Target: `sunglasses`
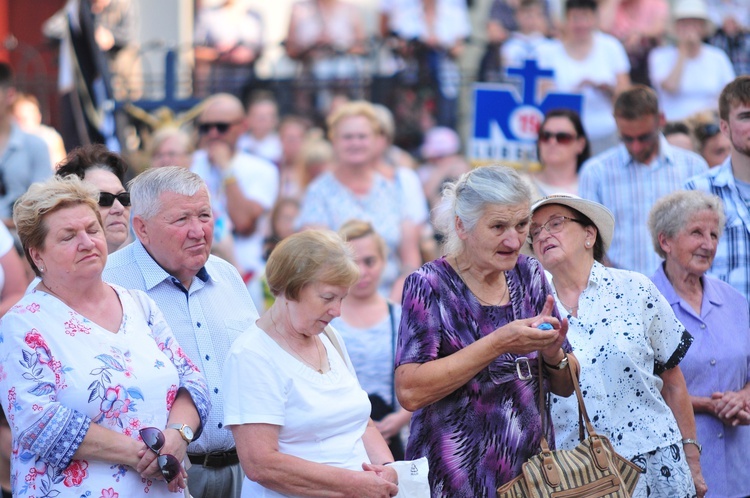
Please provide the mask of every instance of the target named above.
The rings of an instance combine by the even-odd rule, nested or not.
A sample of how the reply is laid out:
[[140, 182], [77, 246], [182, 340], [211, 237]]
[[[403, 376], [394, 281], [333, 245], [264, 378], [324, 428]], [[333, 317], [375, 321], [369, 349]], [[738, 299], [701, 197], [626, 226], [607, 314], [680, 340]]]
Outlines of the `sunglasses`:
[[236, 120], [235, 122], [212, 122], [198, 123], [198, 132], [203, 135], [208, 134], [214, 127], [219, 134], [223, 134], [227, 132], [231, 126], [237, 124]]
[[123, 207], [128, 207], [131, 205], [130, 197], [130, 193], [126, 192], [122, 192], [118, 194], [114, 194], [107, 192], [100, 192], [98, 202], [99, 206], [104, 207], [111, 207], [114, 203], [115, 199], [119, 201]]
[[564, 132], [560, 132], [554, 133], [546, 131], [541, 131], [538, 138], [540, 142], [547, 143], [551, 141], [553, 137], [556, 142], [562, 145], [566, 145], [572, 143], [577, 137], [572, 134]]
[[657, 132], [652, 132], [644, 134], [634, 137], [625, 135], [621, 135], [621, 139], [623, 143], [630, 144], [634, 142], [647, 143], [652, 141], [657, 137]]
[[165, 443], [165, 437], [160, 429], [153, 427], [148, 427], [140, 429], [139, 433], [143, 441], [150, 450], [157, 454], [157, 462], [164, 478], [168, 484], [179, 475], [181, 470], [181, 464], [172, 454], [160, 454], [160, 451], [163, 447]]
[[710, 138], [719, 134], [720, 132], [720, 127], [716, 124], [712, 123], [708, 123], [698, 127], [696, 130], [696, 134], [703, 138], [704, 140]]

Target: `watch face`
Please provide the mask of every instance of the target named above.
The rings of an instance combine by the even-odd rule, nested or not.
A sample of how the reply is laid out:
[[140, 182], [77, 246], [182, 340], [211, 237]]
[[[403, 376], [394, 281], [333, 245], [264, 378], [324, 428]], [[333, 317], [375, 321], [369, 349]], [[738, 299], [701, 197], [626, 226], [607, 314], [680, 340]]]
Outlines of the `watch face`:
[[184, 426], [182, 430], [185, 437], [191, 440], [193, 439], [194, 435], [193, 431], [192, 430], [189, 426]]

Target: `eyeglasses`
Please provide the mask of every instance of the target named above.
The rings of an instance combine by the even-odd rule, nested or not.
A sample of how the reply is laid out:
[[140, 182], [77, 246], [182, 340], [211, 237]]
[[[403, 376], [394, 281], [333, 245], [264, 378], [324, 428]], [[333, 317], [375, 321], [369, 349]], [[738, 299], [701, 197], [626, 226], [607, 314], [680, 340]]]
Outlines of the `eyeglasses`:
[[117, 194], [113, 194], [108, 192], [100, 192], [98, 202], [99, 206], [104, 207], [111, 207], [114, 203], [115, 199], [119, 201], [125, 208], [131, 206], [130, 193], [126, 192], [122, 192]]
[[583, 223], [579, 220], [564, 216], [560, 216], [549, 219], [545, 224], [531, 227], [527, 240], [529, 244], [533, 244], [533, 242], [541, 233], [542, 229], [545, 229], [548, 233], [553, 234], [559, 233], [563, 228], [566, 221], [572, 221], [578, 223]]
[[238, 123], [238, 121], [233, 122], [212, 122], [198, 123], [198, 132], [203, 135], [210, 133], [211, 129], [215, 128], [219, 134], [223, 134], [227, 132], [230, 127]]
[[572, 143], [577, 137], [572, 134], [564, 132], [560, 132], [554, 133], [546, 131], [541, 131], [538, 138], [540, 142], [547, 143], [551, 141], [553, 137], [558, 144], [565, 145]]
[[653, 141], [657, 135], [657, 131], [651, 132], [634, 137], [620, 134], [620, 137], [623, 142], [627, 144], [630, 144], [636, 141], [642, 143], [647, 143]]
[[165, 443], [165, 437], [160, 429], [153, 427], [139, 429], [139, 433], [143, 441], [150, 450], [157, 454], [157, 462], [164, 478], [169, 483], [179, 475], [181, 470], [181, 464], [172, 454], [160, 454], [160, 451], [163, 447]]

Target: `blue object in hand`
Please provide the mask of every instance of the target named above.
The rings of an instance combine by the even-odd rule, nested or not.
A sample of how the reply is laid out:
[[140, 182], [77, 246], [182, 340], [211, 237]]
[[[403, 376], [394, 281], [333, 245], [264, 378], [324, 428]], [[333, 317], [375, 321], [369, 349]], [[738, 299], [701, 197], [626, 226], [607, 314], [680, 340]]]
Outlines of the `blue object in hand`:
[[552, 330], [553, 328], [553, 327], [550, 323], [544, 322], [545, 323], [541, 323], [537, 328], [541, 330]]

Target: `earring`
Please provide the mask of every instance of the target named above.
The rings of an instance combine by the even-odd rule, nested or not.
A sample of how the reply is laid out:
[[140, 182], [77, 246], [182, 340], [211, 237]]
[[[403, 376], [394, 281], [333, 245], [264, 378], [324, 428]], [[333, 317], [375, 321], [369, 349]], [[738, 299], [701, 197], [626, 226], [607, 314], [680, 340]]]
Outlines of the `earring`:
[[40, 272], [44, 272], [44, 267], [42, 266], [40, 266], [39, 269]]
[[588, 240], [585, 244], [586, 247], [589, 247], [590, 246], [590, 242]]

